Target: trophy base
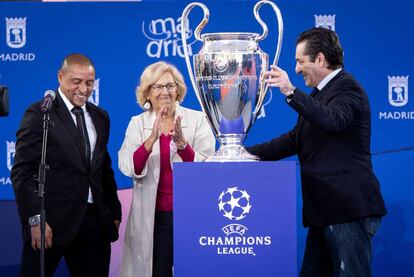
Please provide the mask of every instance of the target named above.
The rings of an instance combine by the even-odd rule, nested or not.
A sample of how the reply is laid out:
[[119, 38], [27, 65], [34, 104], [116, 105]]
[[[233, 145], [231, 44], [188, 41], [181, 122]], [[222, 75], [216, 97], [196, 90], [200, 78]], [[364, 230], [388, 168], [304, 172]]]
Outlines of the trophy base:
[[216, 153], [212, 156], [205, 160], [207, 162], [255, 162], [260, 160], [258, 157], [253, 155], [246, 151], [246, 149], [241, 145], [222, 145]]

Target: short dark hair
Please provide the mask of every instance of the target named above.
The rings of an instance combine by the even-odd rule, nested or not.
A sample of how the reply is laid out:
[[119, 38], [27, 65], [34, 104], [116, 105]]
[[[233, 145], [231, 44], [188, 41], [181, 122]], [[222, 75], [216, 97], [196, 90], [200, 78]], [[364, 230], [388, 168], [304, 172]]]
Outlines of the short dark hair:
[[95, 68], [93, 63], [90, 58], [89, 58], [85, 55], [76, 53], [74, 54], [70, 54], [65, 57], [61, 65], [60, 71], [61, 70], [65, 70], [65, 68], [73, 64], [77, 64], [87, 66], [91, 66], [94, 68]]
[[343, 59], [343, 50], [338, 37], [336, 33], [330, 29], [324, 28], [312, 28], [300, 34], [296, 42], [297, 45], [302, 42], [306, 42], [305, 49], [305, 55], [309, 55], [312, 62], [314, 62], [316, 57], [319, 53], [323, 53], [329, 65], [328, 66], [329, 69], [337, 69], [344, 66]]

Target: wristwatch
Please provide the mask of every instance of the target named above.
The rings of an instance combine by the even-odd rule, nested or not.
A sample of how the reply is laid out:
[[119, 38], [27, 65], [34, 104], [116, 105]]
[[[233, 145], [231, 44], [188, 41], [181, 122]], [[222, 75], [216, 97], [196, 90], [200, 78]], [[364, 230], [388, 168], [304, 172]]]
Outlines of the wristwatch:
[[289, 92], [289, 93], [286, 97], [286, 101], [289, 103], [292, 99], [294, 95], [294, 92], [296, 88], [295, 86], [292, 86], [292, 88]]
[[39, 214], [34, 216], [33, 216], [28, 219], [28, 223], [30, 227], [34, 227], [40, 224], [40, 216]]

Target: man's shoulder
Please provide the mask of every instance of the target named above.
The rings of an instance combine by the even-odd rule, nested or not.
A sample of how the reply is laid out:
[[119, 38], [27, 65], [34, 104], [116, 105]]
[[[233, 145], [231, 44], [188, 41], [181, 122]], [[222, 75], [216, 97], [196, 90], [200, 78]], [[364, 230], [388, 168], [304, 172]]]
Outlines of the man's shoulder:
[[96, 113], [102, 116], [108, 117], [106, 116], [108, 116], [108, 112], [104, 109], [90, 102], [88, 102], [86, 103], [88, 111]]
[[361, 85], [359, 83], [354, 77], [353, 75], [343, 70], [342, 71], [338, 73], [338, 74], [332, 81], [332, 88], [335, 89], [339, 87], [342, 91], [344, 87], [348, 87], [357, 88], [357, 90], [363, 90]]
[[334, 81], [343, 82], [345, 81], [350, 82], [356, 83], [357, 82], [354, 76], [350, 73], [344, 70], [341, 70], [336, 77], [335, 79], [334, 77]]
[[41, 115], [42, 114], [41, 109], [42, 100], [39, 100], [30, 104], [29, 105], [26, 109], [26, 113], [30, 113], [33, 114], [33, 113]]

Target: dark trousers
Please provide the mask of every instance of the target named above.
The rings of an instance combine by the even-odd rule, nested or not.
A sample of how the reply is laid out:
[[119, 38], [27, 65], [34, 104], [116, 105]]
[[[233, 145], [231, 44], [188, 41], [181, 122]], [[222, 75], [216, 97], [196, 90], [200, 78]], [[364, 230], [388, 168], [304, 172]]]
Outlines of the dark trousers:
[[[52, 248], [45, 250], [45, 276], [52, 277], [63, 256], [67, 266], [71, 275], [75, 277], [103, 277], [109, 275], [109, 267], [111, 250], [110, 243], [105, 237], [102, 228], [95, 210], [94, 205], [88, 205], [84, 220], [78, 233], [72, 241], [64, 245], [53, 245]], [[40, 276], [40, 251], [34, 251], [30, 242], [24, 242], [20, 275], [22, 277], [33, 277]]]
[[371, 277], [371, 241], [380, 226], [381, 219], [377, 217], [370, 217], [350, 222], [331, 225], [323, 227], [310, 227], [308, 232], [305, 251], [300, 277]]
[[153, 257], [153, 273], [152, 277], [173, 277], [172, 269], [173, 271], [173, 212], [168, 212], [156, 211], [155, 215], [154, 228], [154, 234]]

